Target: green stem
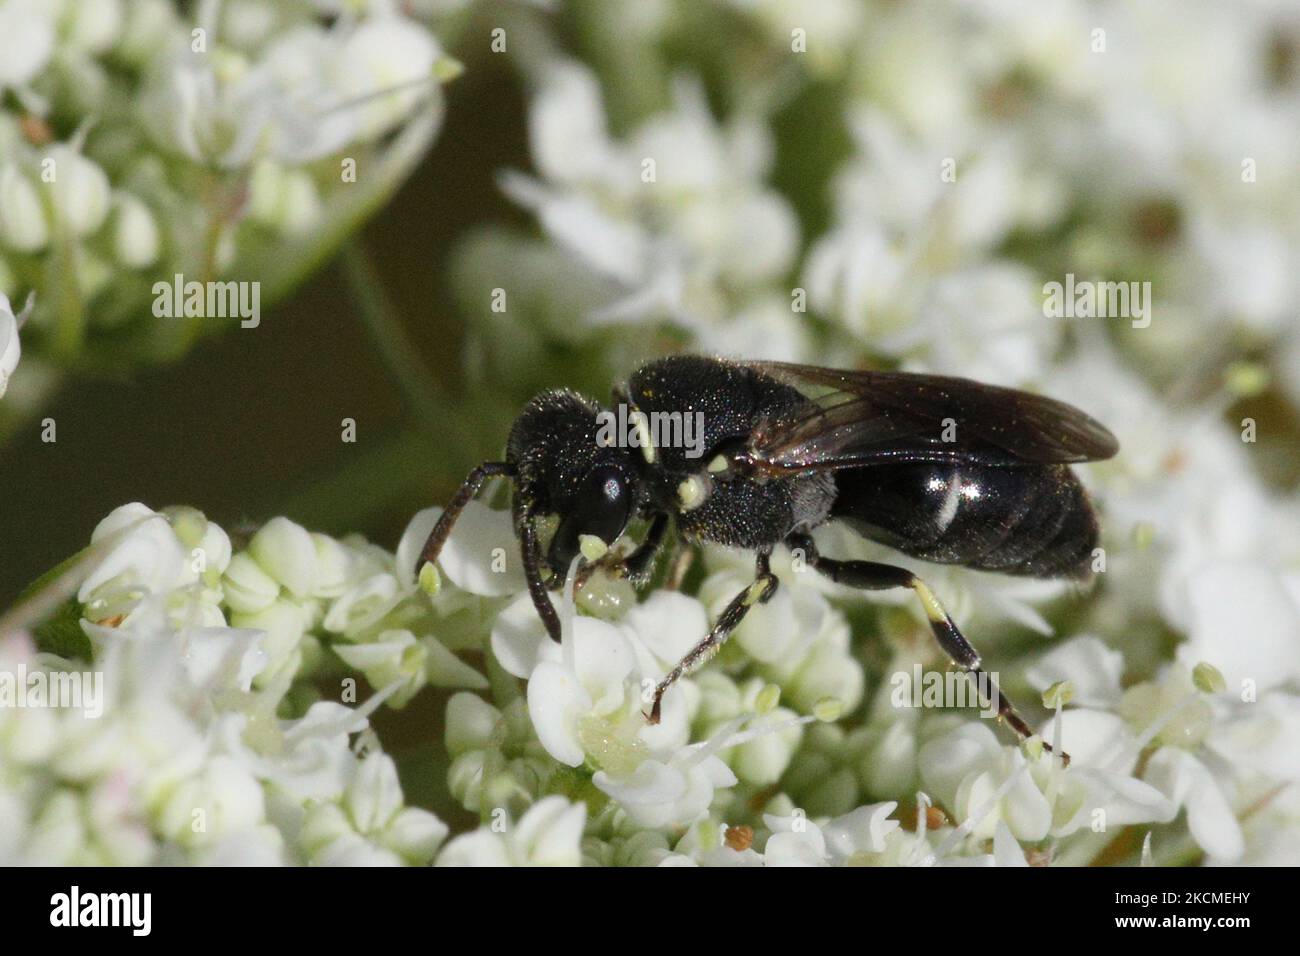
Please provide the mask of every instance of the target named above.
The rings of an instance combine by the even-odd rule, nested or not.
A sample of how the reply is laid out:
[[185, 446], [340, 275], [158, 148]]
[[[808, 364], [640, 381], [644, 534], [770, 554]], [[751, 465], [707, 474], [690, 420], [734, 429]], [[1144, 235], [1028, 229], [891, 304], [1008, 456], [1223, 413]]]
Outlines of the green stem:
[[382, 285], [372, 262], [359, 239], [350, 239], [344, 245], [341, 257], [342, 272], [362, 323], [385, 366], [391, 374], [415, 420], [434, 436], [446, 431], [441, 422], [445, 418], [447, 402], [440, 394], [429, 371], [418, 357], [418, 349], [409, 337], [392, 301]]

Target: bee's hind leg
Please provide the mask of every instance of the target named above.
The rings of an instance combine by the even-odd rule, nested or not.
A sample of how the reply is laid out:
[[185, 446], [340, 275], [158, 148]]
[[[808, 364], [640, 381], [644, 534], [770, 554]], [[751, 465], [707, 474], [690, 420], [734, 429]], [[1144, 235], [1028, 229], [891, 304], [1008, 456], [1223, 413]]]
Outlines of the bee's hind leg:
[[[1003, 720], [1022, 738], [1033, 737], [1034, 733], [999, 687], [993, 676], [984, 671], [979, 653], [960, 631], [950, 616], [927, 585], [907, 569], [886, 564], [855, 560], [840, 560], [821, 557], [810, 535], [798, 534], [789, 536], [786, 543], [789, 547], [801, 551], [807, 564], [837, 583], [866, 590], [884, 590], [903, 587], [911, 589], [919, 599], [938, 643], [952, 661], [974, 678], [978, 693], [988, 692], [990, 699], [995, 695], [998, 703], [998, 717]], [[1068, 765], [1069, 754], [1061, 753], [1062, 761]], [[1044, 748], [1051, 752], [1051, 747], [1044, 742]]]

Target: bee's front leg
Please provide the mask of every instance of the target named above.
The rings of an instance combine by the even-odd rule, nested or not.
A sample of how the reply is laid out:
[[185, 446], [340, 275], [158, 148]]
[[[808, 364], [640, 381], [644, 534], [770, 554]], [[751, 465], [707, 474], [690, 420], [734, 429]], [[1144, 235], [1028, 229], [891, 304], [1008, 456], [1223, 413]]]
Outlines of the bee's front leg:
[[769, 568], [769, 552], [760, 552], [757, 556], [755, 581], [743, 591], [736, 595], [723, 611], [709, 633], [685, 655], [682, 659], [655, 687], [650, 712], [646, 718], [651, 725], [660, 722], [662, 697], [672, 684], [695, 669], [714, 655], [718, 651], [754, 604], [767, 602], [776, 591], [779, 581]]

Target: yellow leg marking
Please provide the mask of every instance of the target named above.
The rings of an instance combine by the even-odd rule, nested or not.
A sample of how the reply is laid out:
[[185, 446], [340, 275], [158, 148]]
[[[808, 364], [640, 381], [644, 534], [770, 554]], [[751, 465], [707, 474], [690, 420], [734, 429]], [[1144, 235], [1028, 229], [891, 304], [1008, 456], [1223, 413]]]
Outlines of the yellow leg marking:
[[928, 618], [934, 623], [945, 623], [949, 622], [949, 616], [934, 594], [926, 584], [918, 579], [914, 579], [912, 587], [920, 600]]

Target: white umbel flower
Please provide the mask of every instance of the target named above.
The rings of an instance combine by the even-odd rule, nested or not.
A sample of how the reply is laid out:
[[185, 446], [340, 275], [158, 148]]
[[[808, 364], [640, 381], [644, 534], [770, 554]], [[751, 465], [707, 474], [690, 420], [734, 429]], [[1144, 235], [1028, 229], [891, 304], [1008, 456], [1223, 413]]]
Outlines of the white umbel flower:
[[4, 294], [0, 292], [0, 399], [4, 396], [11, 376], [15, 370], [21, 358], [21, 346], [19, 330], [30, 314], [32, 307], [32, 300], [30, 296], [27, 304], [22, 311], [15, 315], [8, 299]]

